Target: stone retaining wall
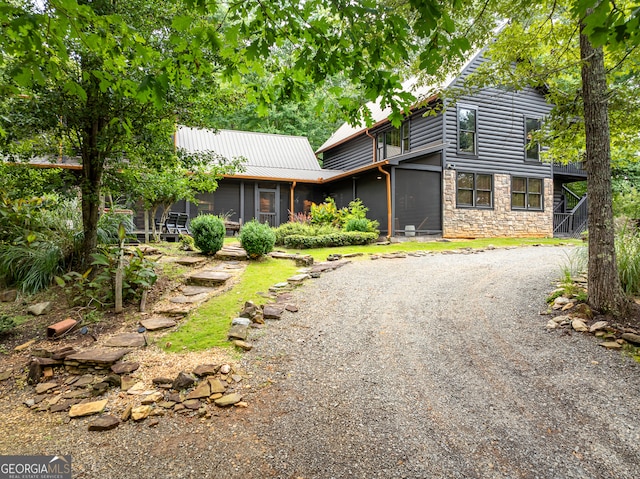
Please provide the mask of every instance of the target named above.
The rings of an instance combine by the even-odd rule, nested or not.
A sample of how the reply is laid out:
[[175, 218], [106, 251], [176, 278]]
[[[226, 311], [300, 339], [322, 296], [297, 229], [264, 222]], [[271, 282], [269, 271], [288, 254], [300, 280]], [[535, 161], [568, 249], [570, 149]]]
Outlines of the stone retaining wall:
[[493, 209], [456, 208], [456, 171], [446, 169], [443, 173], [444, 180], [443, 191], [444, 202], [443, 223], [443, 237], [448, 238], [512, 237], [553, 237], [553, 183], [551, 179], [544, 179], [544, 211], [524, 211], [511, 209], [511, 176], [503, 174], [493, 174], [494, 188]]

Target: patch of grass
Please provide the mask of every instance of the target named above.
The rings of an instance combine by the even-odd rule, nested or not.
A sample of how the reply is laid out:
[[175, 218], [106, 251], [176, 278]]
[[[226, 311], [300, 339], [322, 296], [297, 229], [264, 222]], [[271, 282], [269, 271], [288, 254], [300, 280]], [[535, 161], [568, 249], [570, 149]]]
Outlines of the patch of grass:
[[497, 248], [506, 247], [527, 246], [541, 244], [539, 245], [581, 244], [581, 241], [553, 238], [490, 238], [488, 239], [437, 241], [422, 242], [412, 241], [393, 243], [386, 245], [360, 245], [340, 247], [297, 250], [290, 249], [284, 250], [290, 253], [309, 254], [317, 261], [324, 261], [331, 254], [363, 253], [364, 255], [382, 253], [422, 251], [439, 251], [461, 249], [466, 248], [481, 249], [491, 245]]
[[188, 267], [181, 265], [177, 263], [169, 262], [165, 263], [157, 263], [156, 266], [160, 268], [164, 276], [173, 281], [177, 280], [183, 276], [189, 269]]
[[232, 319], [237, 316], [246, 301], [252, 300], [257, 304], [264, 303], [266, 299], [256, 293], [261, 292], [267, 292], [270, 286], [295, 274], [298, 268], [293, 261], [264, 258], [263, 260], [250, 262], [244, 272], [239, 282], [230, 290], [210, 300], [189, 315], [183, 322], [177, 331], [166, 335], [162, 338], [163, 344], [170, 344], [165, 350], [173, 352], [205, 350], [214, 347], [230, 347], [232, 343], [227, 340], [227, 335]]

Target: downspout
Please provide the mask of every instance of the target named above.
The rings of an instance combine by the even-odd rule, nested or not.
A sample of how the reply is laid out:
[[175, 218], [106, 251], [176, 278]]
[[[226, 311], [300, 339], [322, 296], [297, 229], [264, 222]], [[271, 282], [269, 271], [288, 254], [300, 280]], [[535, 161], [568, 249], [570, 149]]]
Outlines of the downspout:
[[384, 170], [380, 164], [377, 169], [386, 176], [386, 185], [387, 207], [387, 221], [388, 233], [387, 238], [390, 239], [392, 235], [392, 216], [391, 193], [391, 177], [390, 173]]
[[289, 221], [293, 221], [294, 215], [295, 215], [294, 196], [294, 191], [297, 184], [297, 180], [293, 180], [290, 190], [290, 206]]
[[376, 163], [377, 159], [376, 140], [374, 136], [372, 136], [369, 132], [369, 131], [368, 127], [365, 131], [366, 136], [370, 137], [372, 140], [372, 159], [373, 159], [372, 163]]

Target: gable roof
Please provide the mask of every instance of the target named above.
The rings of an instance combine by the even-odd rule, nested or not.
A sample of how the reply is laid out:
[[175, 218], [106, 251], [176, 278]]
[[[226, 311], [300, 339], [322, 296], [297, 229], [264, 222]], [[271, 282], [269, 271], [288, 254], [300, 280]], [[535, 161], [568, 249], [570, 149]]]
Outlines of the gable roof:
[[343, 171], [322, 169], [306, 137], [261, 133], [233, 130], [221, 130], [217, 131], [180, 126], [177, 131], [175, 140], [176, 146], [190, 152], [203, 151], [213, 151], [227, 158], [245, 157], [244, 171], [230, 176], [241, 178], [263, 178], [289, 180], [314, 181], [324, 179], [341, 174]]
[[[412, 93], [416, 100], [409, 110], [413, 110], [438, 98], [439, 92], [448, 88], [455, 84], [465, 71], [479, 56], [483, 54], [487, 47], [486, 46], [477, 50], [473, 50], [460, 66], [460, 67], [449, 73], [442, 81], [429, 84], [421, 83], [418, 77], [412, 77], [403, 83], [403, 91]], [[373, 122], [369, 127], [363, 122], [353, 126], [346, 122], [331, 135], [315, 153], [321, 153], [357, 136], [370, 129], [388, 122], [388, 118], [392, 111], [391, 107], [382, 109], [378, 101], [367, 103], [366, 107], [370, 110]], [[506, 27], [507, 22], [503, 21], [492, 31], [495, 36]]]

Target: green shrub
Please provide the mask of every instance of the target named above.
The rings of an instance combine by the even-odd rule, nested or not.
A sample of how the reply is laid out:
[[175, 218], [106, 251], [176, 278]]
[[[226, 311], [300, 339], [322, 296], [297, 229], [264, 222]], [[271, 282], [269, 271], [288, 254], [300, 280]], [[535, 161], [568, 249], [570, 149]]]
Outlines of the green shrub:
[[377, 227], [379, 226], [377, 221], [373, 221], [366, 218], [350, 218], [346, 223], [344, 227], [344, 231], [349, 232], [349, 231], [370, 232], [378, 232]]
[[0, 335], [2, 335], [9, 332], [10, 331], [14, 328], [16, 324], [13, 318], [9, 316], [3, 314], [1, 315], [0, 316]]
[[378, 238], [378, 234], [374, 232], [359, 232], [353, 231], [351, 232], [341, 232], [329, 234], [314, 236], [291, 235], [285, 238], [285, 247], [293, 249], [298, 249], [317, 248], [356, 245], [365, 245], [373, 242]]
[[185, 251], [194, 251], [195, 249], [195, 245], [194, 238], [191, 236], [187, 234], [180, 234], [179, 236], [180, 248]]
[[260, 223], [255, 220], [252, 220], [242, 226], [239, 235], [239, 239], [242, 246], [251, 258], [257, 258], [272, 251], [276, 240], [276, 236], [273, 230], [269, 225]]
[[132, 217], [130, 214], [114, 211], [105, 211], [100, 216], [98, 222], [97, 236], [99, 244], [118, 244], [120, 240], [119, 241], [118, 231], [120, 224], [124, 225], [126, 234], [129, 235], [134, 231], [134, 225]]
[[275, 236], [275, 244], [280, 245], [284, 245], [284, 241], [287, 236], [294, 235], [310, 235], [313, 231], [312, 227], [306, 224], [294, 222], [291, 222], [282, 224], [274, 230]]
[[330, 197], [327, 197], [324, 203], [318, 204], [312, 203], [310, 213], [311, 223], [315, 225], [325, 225], [340, 226], [340, 214], [338, 210], [334, 199]]
[[224, 222], [220, 217], [213, 215], [201, 215], [191, 220], [190, 224], [190, 228], [194, 241], [196, 247], [205, 254], [214, 254], [222, 248], [224, 240], [225, 232], [226, 232]]

